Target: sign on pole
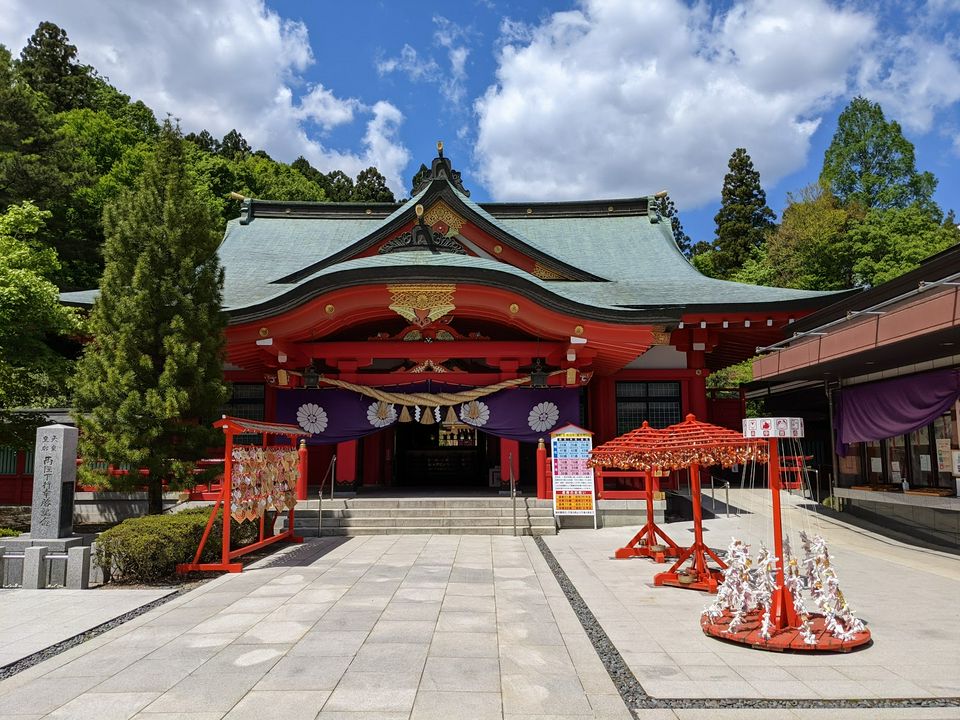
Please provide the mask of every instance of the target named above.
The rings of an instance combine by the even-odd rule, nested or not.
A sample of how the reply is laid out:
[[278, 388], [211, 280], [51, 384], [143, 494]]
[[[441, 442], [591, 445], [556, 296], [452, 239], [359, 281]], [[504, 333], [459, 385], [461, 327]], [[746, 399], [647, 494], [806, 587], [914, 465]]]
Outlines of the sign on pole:
[[763, 418], [755, 418], [743, 419], [743, 436], [749, 438], [800, 438], [804, 437], [804, 422], [802, 418], [794, 417], [767, 417]]
[[551, 445], [554, 512], [555, 516], [572, 515], [592, 515], [595, 529], [597, 528], [594, 471], [588, 464], [592, 447], [592, 432], [571, 424], [563, 427], [551, 433]]

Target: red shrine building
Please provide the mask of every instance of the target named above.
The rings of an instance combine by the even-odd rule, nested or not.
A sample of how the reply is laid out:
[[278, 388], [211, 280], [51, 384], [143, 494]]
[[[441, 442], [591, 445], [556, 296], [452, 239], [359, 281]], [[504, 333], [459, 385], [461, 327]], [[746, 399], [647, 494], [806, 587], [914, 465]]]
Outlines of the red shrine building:
[[512, 474], [524, 491], [534, 490], [536, 443], [569, 422], [591, 430], [599, 444], [646, 421], [660, 427], [680, 421], [686, 413], [739, 429], [741, 400], [710, 396], [705, 382], [710, 372], [755, 355], [755, 349], [782, 339], [786, 325], [836, 300], [835, 294], [739, 284], [702, 276], [676, 248], [669, 220], [657, 213], [655, 197], [565, 202], [474, 203], [441, 147], [427, 175], [408, 201], [394, 204], [284, 202], [244, 199], [240, 217], [229, 223], [219, 252], [225, 271], [224, 307], [228, 315], [226, 377], [233, 389], [228, 415], [297, 424], [309, 432], [310, 484], [320, 485], [334, 455], [337, 490], [443, 493], [493, 491]]

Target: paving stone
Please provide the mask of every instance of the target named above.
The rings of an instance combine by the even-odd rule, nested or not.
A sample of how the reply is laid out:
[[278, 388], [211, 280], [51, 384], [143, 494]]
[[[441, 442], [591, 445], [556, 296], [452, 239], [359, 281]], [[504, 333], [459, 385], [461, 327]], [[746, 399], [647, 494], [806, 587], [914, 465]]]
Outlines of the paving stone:
[[484, 613], [492, 613], [496, 612], [496, 604], [494, 598], [486, 596], [454, 595], [450, 595], [444, 598], [442, 608], [444, 612], [461, 612]]
[[315, 625], [314, 629], [302, 636], [299, 641], [294, 644], [289, 653], [292, 656], [300, 655], [313, 656], [353, 656], [364, 642], [369, 633], [365, 631], [336, 631], [318, 630]]
[[436, 628], [438, 632], [456, 631], [461, 632], [492, 632], [497, 630], [497, 621], [495, 613], [465, 612], [455, 612], [441, 611], [438, 618]]
[[311, 691], [299, 689], [295, 692], [273, 691], [265, 691], [254, 689], [245, 696], [224, 716], [225, 720], [263, 720], [267, 718], [281, 718], [285, 720], [314, 720], [330, 694], [326, 691]]
[[410, 720], [449, 720], [453, 718], [470, 718], [470, 720], [500, 720], [502, 716], [502, 706], [499, 692], [433, 692], [420, 690], [417, 695]]
[[427, 659], [420, 684], [421, 691], [482, 692], [500, 692], [500, 669], [499, 660], [494, 658], [459, 658], [434, 656]]
[[270, 621], [266, 619], [255, 625], [236, 640], [236, 644], [262, 644], [293, 643], [299, 640], [312, 627], [314, 623], [295, 621]]
[[288, 655], [278, 660], [256, 685], [254, 689], [261, 690], [295, 691], [306, 690], [313, 691], [328, 690], [332, 691], [351, 662], [351, 656], [314, 656]]
[[435, 634], [429, 648], [429, 655], [441, 657], [482, 657], [495, 658], [499, 656], [498, 636], [495, 632], [483, 633], [450, 631]]
[[413, 672], [422, 670], [427, 657], [429, 645], [425, 643], [367, 643], [362, 646], [350, 665], [351, 671], [360, 672]]
[[436, 621], [440, 612], [441, 602], [417, 602], [395, 601], [390, 603], [385, 607], [380, 620], [421, 620]]
[[578, 682], [554, 676], [513, 674], [501, 676], [502, 698], [504, 714], [576, 714], [593, 715], [592, 709], [586, 696]]
[[128, 720], [157, 697], [159, 693], [151, 692], [90, 692], [77, 697], [46, 716], [52, 720], [89, 720], [94, 717], [98, 720]]
[[69, 702], [95, 685], [100, 681], [97, 677], [67, 677], [63, 678], [40, 678], [0, 696], [0, 717], [4, 718], [12, 716], [32, 714], [46, 715]]
[[200, 665], [205, 659], [185, 657], [174, 661], [170, 659], [143, 659], [136, 662], [105, 680], [94, 689], [95, 692], [106, 693], [154, 692], [158, 694], [169, 690]]
[[395, 642], [406, 643], [424, 643], [429, 642], [433, 635], [436, 623], [432, 621], [418, 621], [380, 620], [372, 629], [366, 642], [371, 643]]
[[375, 711], [410, 711], [413, 706], [420, 678], [420, 673], [391, 673], [353, 672], [347, 671], [324, 706], [325, 710], [360, 712]]

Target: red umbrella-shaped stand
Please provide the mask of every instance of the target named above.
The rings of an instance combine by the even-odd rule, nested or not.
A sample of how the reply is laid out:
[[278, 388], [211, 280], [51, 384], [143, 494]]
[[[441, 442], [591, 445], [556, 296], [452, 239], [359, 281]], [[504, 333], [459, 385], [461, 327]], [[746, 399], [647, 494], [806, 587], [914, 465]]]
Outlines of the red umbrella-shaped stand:
[[[763, 440], [745, 438], [742, 434], [729, 429], [696, 420], [695, 416], [691, 414], [682, 422], [663, 429], [661, 439], [647, 456], [649, 463], [667, 469], [689, 469], [695, 538], [692, 545], [684, 550], [670, 569], [654, 576], [655, 586], [666, 585], [715, 593], [722, 578], [722, 571], [727, 565], [703, 542], [700, 473], [701, 467], [721, 466], [726, 467], [754, 460], [766, 461], [767, 445]], [[718, 567], [710, 567], [709, 560], [713, 560]], [[683, 567], [689, 560], [689, 567]]]
[[617, 468], [623, 470], [639, 470], [644, 471], [646, 511], [646, 523], [625, 546], [616, 550], [615, 557], [621, 559], [636, 557], [649, 557], [660, 563], [665, 562], [667, 557], [677, 557], [684, 551], [655, 523], [653, 504], [655, 493], [659, 492], [658, 470], [647, 462], [647, 457], [662, 437], [662, 431], [651, 427], [645, 420], [640, 427], [599, 446], [592, 451], [590, 465], [599, 468]]

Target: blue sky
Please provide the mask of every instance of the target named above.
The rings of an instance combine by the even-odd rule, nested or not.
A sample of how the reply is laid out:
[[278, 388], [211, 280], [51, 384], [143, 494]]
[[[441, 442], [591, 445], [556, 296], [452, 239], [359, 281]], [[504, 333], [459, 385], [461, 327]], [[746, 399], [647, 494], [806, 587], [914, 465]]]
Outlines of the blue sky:
[[858, 93], [878, 101], [916, 145], [918, 169], [932, 171], [940, 181], [937, 197], [943, 209], [960, 207], [960, 0], [849, 2], [775, 0], [711, 3], [643, 0], [400, 2], [312, 2], [289, 0], [169, 0], [161, 4], [135, 0], [0, 0], [0, 41], [17, 52], [39, 21], [49, 19], [65, 28], [82, 56], [122, 90], [179, 119], [186, 131], [207, 128], [219, 136], [235, 126], [256, 146], [289, 163], [301, 153], [322, 170], [341, 168], [352, 175], [370, 164], [378, 165], [400, 197], [420, 163], [432, 159], [439, 138], [478, 201], [631, 197], [669, 189], [693, 240], [710, 240], [726, 162], [736, 146], [746, 147], [760, 172], [770, 205], [779, 215], [787, 194], [815, 181], [841, 109]]

